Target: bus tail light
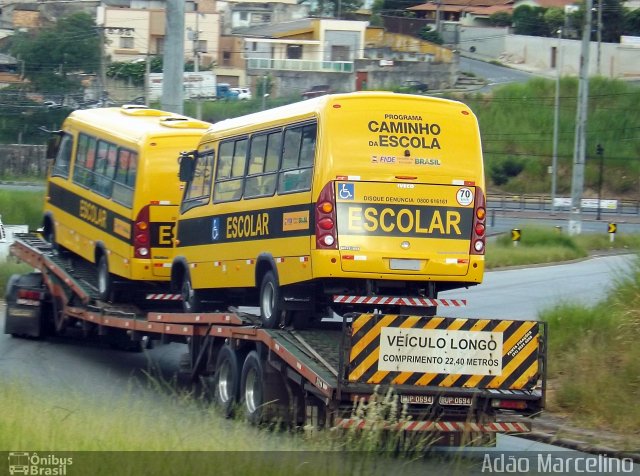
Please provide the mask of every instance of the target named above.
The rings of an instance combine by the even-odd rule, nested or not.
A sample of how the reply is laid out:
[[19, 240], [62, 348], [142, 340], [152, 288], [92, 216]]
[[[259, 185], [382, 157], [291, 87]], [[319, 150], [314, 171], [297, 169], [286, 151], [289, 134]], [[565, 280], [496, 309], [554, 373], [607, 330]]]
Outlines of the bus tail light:
[[336, 220], [335, 203], [334, 182], [330, 181], [324, 187], [320, 193], [315, 209], [315, 227], [316, 243], [317, 249], [337, 249], [337, 237]]
[[136, 218], [134, 225], [133, 239], [134, 253], [134, 258], [148, 258], [150, 253], [150, 235], [149, 212], [149, 206], [147, 205], [141, 209]]
[[486, 202], [484, 192], [480, 187], [476, 187], [475, 192], [475, 200], [473, 220], [472, 236], [470, 254], [473, 255], [485, 255], [485, 250], [486, 238], [485, 234], [486, 230]]

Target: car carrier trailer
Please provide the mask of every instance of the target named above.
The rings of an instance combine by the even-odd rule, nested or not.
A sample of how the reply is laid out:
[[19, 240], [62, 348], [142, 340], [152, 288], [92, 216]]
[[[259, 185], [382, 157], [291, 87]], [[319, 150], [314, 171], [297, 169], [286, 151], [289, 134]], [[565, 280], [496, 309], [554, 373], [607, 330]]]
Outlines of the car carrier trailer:
[[[20, 234], [11, 248], [12, 254], [35, 269], [33, 273], [11, 276], [6, 293], [5, 334], [38, 337], [72, 331], [83, 336], [98, 335], [134, 349], [149, 341], [188, 343], [188, 359], [184, 359], [191, 379], [208, 384], [216, 404], [227, 417], [242, 407], [245, 418], [254, 424], [277, 422], [296, 427], [312, 424], [317, 426], [367, 430], [373, 423], [354, 410], [356, 404], [387, 395], [390, 391], [398, 398], [397, 414], [388, 414], [384, 428], [413, 434], [428, 433], [433, 445], [492, 445], [497, 433], [525, 433], [531, 431], [531, 419], [544, 408], [546, 372], [546, 328], [543, 322], [494, 319], [448, 318], [431, 315], [382, 314], [377, 311], [354, 313], [311, 329], [261, 328], [259, 317], [233, 309], [228, 312], [194, 313], [176, 312], [163, 302], [144, 310], [132, 304], [99, 301], [90, 264], [71, 256], [64, 256], [37, 234]], [[335, 296], [335, 300], [386, 306], [404, 303], [371, 296]], [[412, 299], [412, 305], [462, 305], [463, 301], [421, 300]], [[155, 295], [156, 300], [172, 300], [171, 296]]]

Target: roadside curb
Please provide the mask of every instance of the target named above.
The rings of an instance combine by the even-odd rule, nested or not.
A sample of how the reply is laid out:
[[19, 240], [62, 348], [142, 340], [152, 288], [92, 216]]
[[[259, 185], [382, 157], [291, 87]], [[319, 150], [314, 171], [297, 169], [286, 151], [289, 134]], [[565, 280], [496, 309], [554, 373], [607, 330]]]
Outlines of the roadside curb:
[[[640, 464], [640, 453], [613, 449], [611, 447], [592, 444], [587, 442], [566, 437], [559, 437], [553, 434], [538, 430], [534, 430], [527, 434], [518, 435], [521, 437], [542, 443], [549, 444], [581, 452], [593, 454], [602, 454], [610, 457], [614, 457], [620, 459], [628, 458], [633, 460], [635, 464]], [[555, 428], [556, 432], [562, 428]]]

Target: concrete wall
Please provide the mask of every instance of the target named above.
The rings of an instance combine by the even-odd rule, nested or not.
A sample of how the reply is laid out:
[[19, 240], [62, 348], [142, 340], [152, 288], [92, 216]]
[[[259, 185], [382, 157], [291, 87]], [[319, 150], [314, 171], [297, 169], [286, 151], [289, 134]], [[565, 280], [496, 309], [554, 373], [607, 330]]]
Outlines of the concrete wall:
[[[458, 48], [463, 54], [486, 61], [497, 60], [507, 65], [520, 65], [543, 74], [553, 75], [557, 74], [556, 66], [561, 66], [561, 75], [579, 75], [579, 69], [581, 50], [581, 40], [550, 38], [509, 34], [507, 28], [461, 27]], [[589, 56], [589, 75], [598, 75], [618, 79], [640, 79], [640, 47], [613, 43], [600, 43], [600, 71], [597, 63], [598, 47], [597, 42], [591, 42]], [[554, 55], [558, 65], [553, 65]]]
[[0, 175], [9, 177], [34, 176], [43, 178], [46, 176], [47, 162], [45, 157], [46, 147], [41, 145], [20, 145], [14, 144], [8, 145], [2, 144], [0, 147]]

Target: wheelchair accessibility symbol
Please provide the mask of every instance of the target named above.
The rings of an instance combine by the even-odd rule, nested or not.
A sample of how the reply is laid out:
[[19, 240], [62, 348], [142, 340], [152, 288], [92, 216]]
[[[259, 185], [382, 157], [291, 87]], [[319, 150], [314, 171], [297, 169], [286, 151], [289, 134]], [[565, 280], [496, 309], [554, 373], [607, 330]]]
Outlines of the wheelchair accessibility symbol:
[[341, 183], [339, 187], [339, 191], [338, 194], [340, 199], [343, 200], [353, 200], [354, 198], [354, 184], [352, 183]]

